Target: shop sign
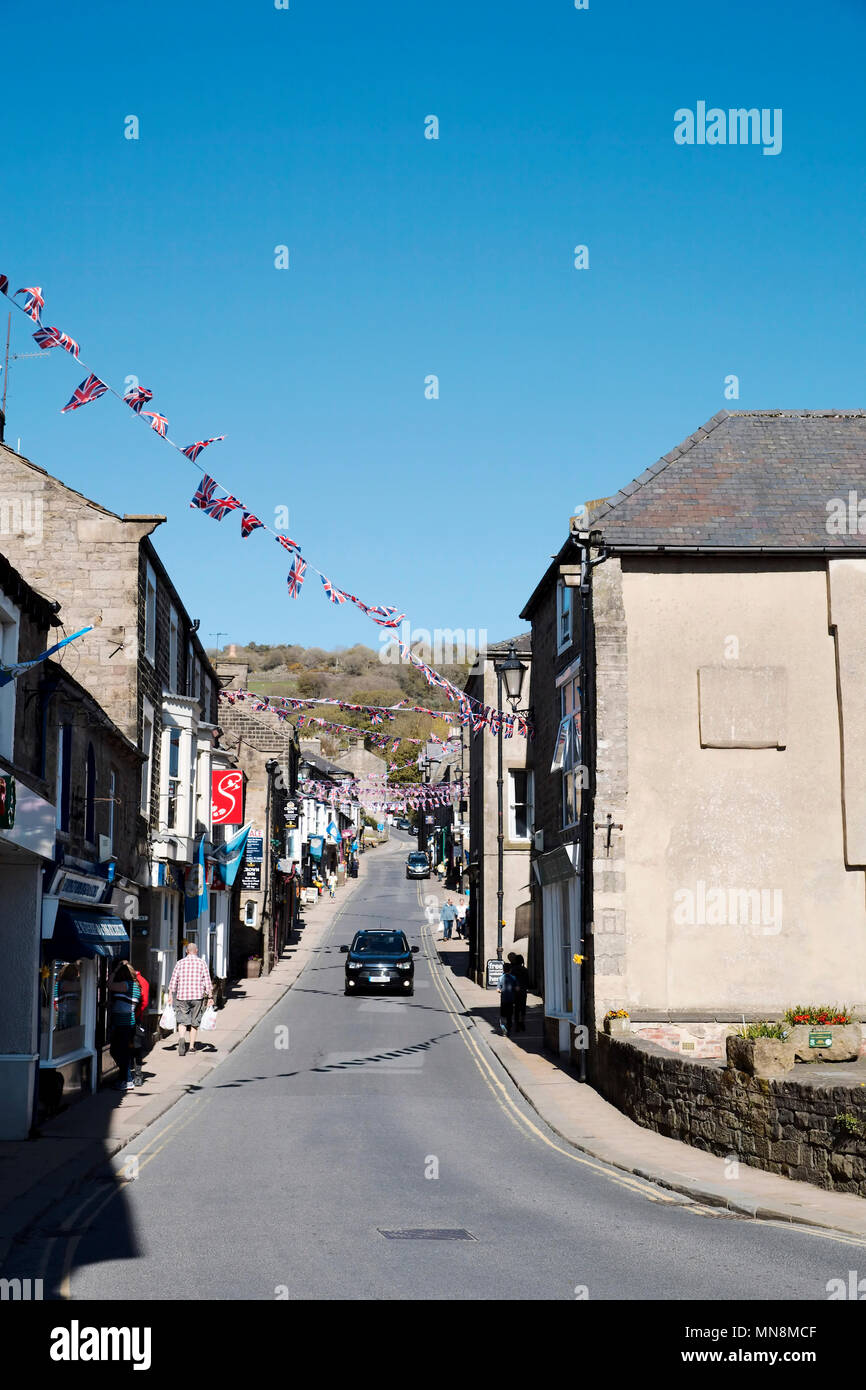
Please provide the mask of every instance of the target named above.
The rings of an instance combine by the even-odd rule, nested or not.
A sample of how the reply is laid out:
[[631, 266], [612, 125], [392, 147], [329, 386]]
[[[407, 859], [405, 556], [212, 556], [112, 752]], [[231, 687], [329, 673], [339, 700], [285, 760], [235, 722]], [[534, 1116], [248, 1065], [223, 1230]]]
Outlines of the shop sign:
[[251, 833], [247, 840], [246, 847], [246, 861], [261, 861], [263, 858], [263, 836], [259, 835], [254, 835]]
[[486, 987], [489, 989], [498, 989], [500, 981], [504, 973], [504, 961], [497, 959], [489, 959], [486, 963]]
[[95, 904], [101, 902], [107, 888], [107, 880], [90, 878], [68, 872], [62, 872], [52, 886], [52, 895], [67, 901]]
[[244, 864], [241, 871], [241, 889], [244, 891], [261, 891], [261, 877], [262, 865], [260, 861], [251, 862], [247, 860]]
[[0, 778], [0, 829], [13, 829], [15, 822], [15, 811], [16, 797], [15, 780], [11, 773], [1, 773]]
[[828, 1048], [832, 1046], [832, 1033], [823, 1031], [810, 1031], [809, 1036], [809, 1048]]
[[212, 824], [218, 825], [240, 826], [243, 822], [244, 798], [244, 773], [235, 769], [212, 770]]

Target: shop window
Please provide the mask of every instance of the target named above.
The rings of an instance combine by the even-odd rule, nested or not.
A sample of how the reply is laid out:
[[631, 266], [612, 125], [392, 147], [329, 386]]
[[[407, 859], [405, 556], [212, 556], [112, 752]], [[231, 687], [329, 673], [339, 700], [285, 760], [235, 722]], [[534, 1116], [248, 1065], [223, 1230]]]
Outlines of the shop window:
[[96, 790], [96, 770], [95, 755], [92, 743], [88, 745], [86, 759], [85, 790], [85, 826], [84, 835], [85, 841], [91, 844], [95, 843], [95, 812]]
[[83, 1016], [83, 983], [81, 973], [81, 962], [55, 961], [44, 967], [41, 983], [41, 1056], [43, 1060], [56, 1060], [83, 1047], [85, 1028]]
[[542, 888], [545, 980], [545, 1012], [547, 1016], [576, 1020], [577, 974], [573, 957], [580, 937], [579, 916], [579, 878], [575, 877], [546, 885]]
[[248, 900], [245, 905], [244, 925], [255, 928], [257, 925], [257, 903], [253, 900]]
[[180, 765], [180, 752], [181, 730], [171, 728], [168, 732], [167, 763], [167, 795], [166, 828], [171, 829], [177, 828], [180, 781], [179, 769]]

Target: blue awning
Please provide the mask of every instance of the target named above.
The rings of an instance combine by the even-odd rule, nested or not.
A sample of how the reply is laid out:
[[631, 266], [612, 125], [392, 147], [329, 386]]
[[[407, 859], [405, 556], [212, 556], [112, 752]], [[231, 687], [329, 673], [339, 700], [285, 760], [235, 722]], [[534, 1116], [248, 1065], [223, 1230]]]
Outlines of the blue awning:
[[98, 956], [120, 958], [127, 955], [130, 939], [122, 920], [115, 915], [75, 908], [60, 908], [57, 915], [53, 937], [44, 943], [45, 958], [71, 961]]

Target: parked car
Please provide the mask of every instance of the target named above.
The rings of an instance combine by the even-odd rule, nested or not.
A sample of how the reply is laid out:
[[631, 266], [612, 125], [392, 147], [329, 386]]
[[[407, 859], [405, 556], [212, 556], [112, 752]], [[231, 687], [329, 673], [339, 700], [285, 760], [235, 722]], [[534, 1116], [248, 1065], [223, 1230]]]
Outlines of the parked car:
[[427, 854], [422, 851], [412, 851], [408, 856], [406, 864], [406, 879], [430, 878], [431, 871]]
[[395, 989], [401, 994], [411, 996], [414, 992], [414, 955], [420, 949], [416, 946], [410, 947], [403, 931], [361, 930], [356, 933], [350, 945], [342, 945], [340, 951], [347, 954], [344, 993], [348, 995], [370, 989], [380, 992], [389, 989]]
[[398, 818], [395, 822], [396, 827], [407, 832], [411, 830], [411, 822], [406, 818]]

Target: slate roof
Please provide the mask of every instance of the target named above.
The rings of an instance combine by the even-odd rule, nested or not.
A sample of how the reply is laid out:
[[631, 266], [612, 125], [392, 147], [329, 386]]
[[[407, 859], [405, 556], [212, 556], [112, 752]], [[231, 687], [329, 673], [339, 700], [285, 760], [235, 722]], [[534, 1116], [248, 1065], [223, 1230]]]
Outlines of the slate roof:
[[760, 411], [722, 411], [625, 487], [589, 512], [589, 527], [602, 533], [604, 542], [614, 547], [739, 549], [826, 550], [866, 549], [866, 534], [831, 534], [827, 532], [828, 502], [855, 492], [859, 500], [866, 499], [866, 410], [764, 410]]

